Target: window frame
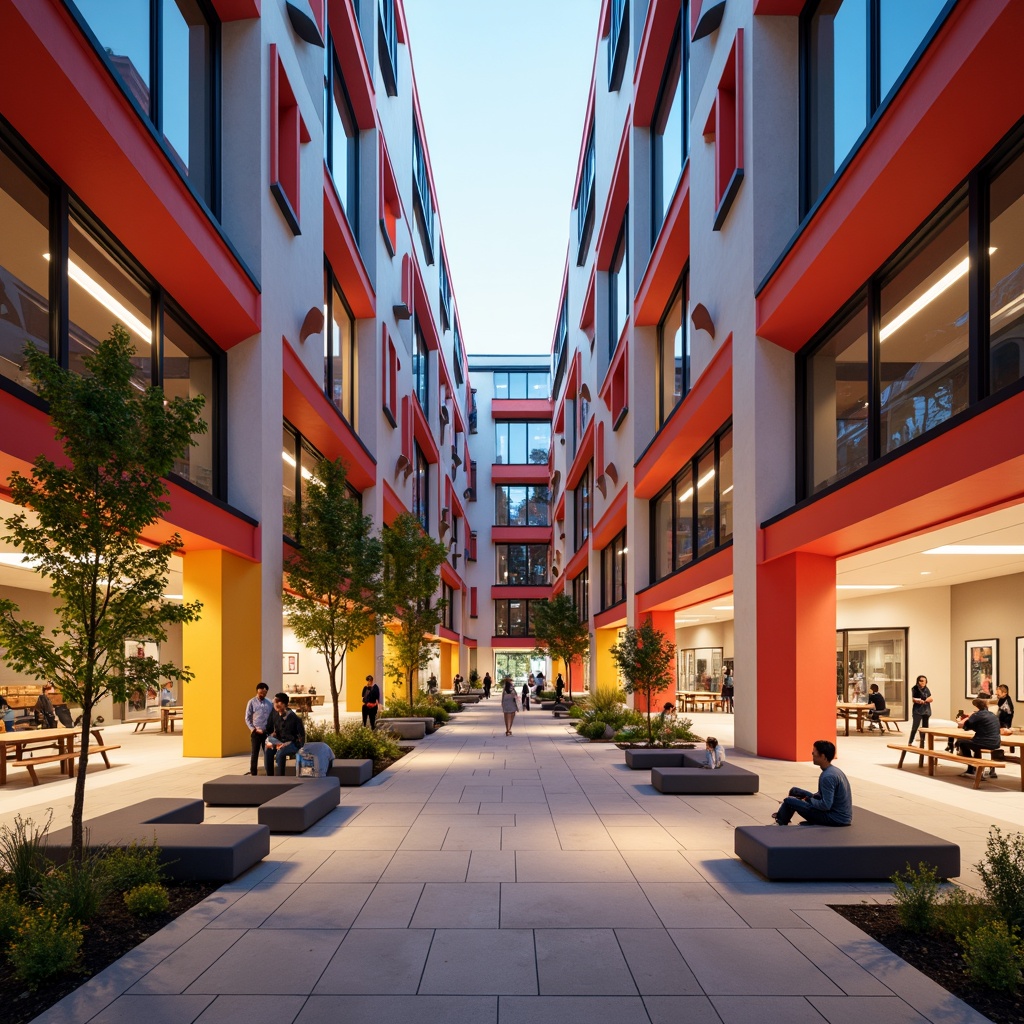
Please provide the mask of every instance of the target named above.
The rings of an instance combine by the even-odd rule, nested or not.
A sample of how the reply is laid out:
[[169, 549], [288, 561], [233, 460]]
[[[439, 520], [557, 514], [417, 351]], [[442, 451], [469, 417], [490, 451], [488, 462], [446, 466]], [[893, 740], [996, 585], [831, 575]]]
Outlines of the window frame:
[[[359, 221], [360, 197], [359, 176], [361, 135], [338, 54], [332, 38], [328, 37], [325, 82], [325, 122], [324, 126], [325, 158], [333, 185], [355, 239], [359, 241]], [[342, 121], [346, 115], [353, 129], [353, 135], [345, 135], [352, 145], [346, 145], [346, 173], [347, 195], [342, 196], [338, 189], [335, 174], [335, 121], [333, 113], [336, 86], [340, 86], [341, 95], [345, 105]]]
[[[683, 25], [688, 23], [689, 1], [684, 0], [681, 14], [674, 31], [674, 39], [663, 73], [658, 95], [651, 121], [651, 237], [652, 251], [665, 220], [672, 199], [667, 199], [664, 210], [658, 211], [659, 196], [674, 195], [689, 158], [689, 119], [687, 115], [689, 100], [689, 32], [683, 30]], [[664, 172], [659, 159], [659, 139], [664, 139], [664, 132], [658, 130], [657, 126], [672, 108], [677, 90], [668, 91], [670, 77], [677, 60], [679, 65], [678, 83], [681, 129], [681, 157], [679, 173], [671, 193], [666, 192], [665, 183], [660, 175]]]
[[[601, 609], [606, 610], [625, 602], [627, 595], [627, 574], [628, 564], [627, 560], [628, 548], [626, 542], [626, 531], [625, 526], [601, 552]], [[621, 595], [616, 591], [621, 590]]]

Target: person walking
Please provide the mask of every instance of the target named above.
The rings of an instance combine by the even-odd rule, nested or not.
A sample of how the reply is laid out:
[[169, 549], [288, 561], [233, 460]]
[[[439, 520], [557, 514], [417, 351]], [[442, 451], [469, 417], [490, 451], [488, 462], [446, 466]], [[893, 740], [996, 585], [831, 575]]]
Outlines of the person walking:
[[529, 682], [524, 682], [521, 695], [522, 697], [522, 710], [527, 713], [530, 709], [530, 694], [531, 692]]
[[380, 693], [378, 685], [374, 681], [372, 674], [366, 676], [361, 698], [362, 702], [362, 724], [365, 728], [368, 723], [371, 730], [375, 730], [375, 725], [380, 699]]
[[562, 703], [562, 694], [565, 688], [565, 684], [561, 673], [558, 673], [555, 684], [556, 700], [557, 703]]
[[484, 674], [483, 685], [485, 699], [489, 699], [493, 682], [489, 672]]
[[264, 757], [265, 770], [268, 776], [274, 776], [276, 762], [277, 774], [283, 776], [285, 772], [285, 762], [288, 755], [296, 753], [305, 743], [305, 731], [302, 721], [296, 713], [289, 708], [289, 697], [285, 692], [276, 693], [273, 703], [273, 709], [267, 723]]
[[244, 717], [246, 725], [250, 732], [251, 746], [250, 770], [245, 774], [253, 776], [258, 775], [258, 758], [264, 748], [267, 725], [273, 706], [267, 695], [269, 688], [267, 684], [261, 681], [256, 685], [256, 694], [247, 704]]
[[[908, 745], [912, 745], [915, 735], [920, 728], [927, 728], [930, 720], [930, 714], [933, 700], [926, 675], [919, 675], [912, 690], [912, 725]], [[925, 738], [922, 733], [920, 740], [920, 747], [925, 747]]]
[[503, 690], [501, 700], [501, 705], [506, 728], [506, 736], [510, 736], [515, 715], [520, 709], [520, 702], [511, 677], [506, 675], [503, 682]]

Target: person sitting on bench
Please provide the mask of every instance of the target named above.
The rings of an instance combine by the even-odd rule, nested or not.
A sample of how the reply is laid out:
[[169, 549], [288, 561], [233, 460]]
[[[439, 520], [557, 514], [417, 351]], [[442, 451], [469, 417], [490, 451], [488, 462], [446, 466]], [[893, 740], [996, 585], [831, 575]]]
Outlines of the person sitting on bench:
[[[958, 753], [966, 757], [980, 757], [983, 750], [998, 751], [1001, 745], [998, 717], [988, 709], [988, 701], [983, 697], [973, 699], [972, 704], [977, 710], [969, 717], [958, 720], [957, 724], [962, 730], [975, 732], [973, 740], [957, 740]], [[974, 776], [975, 766], [968, 766], [963, 776]], [[997, 777], [994, 767], [988, 773], [990, 778]]]
[[285, 692], [275, 694], [273, 708], [267, 723], [264, 756], [266, 776], [275, 776], [275, 763], [278, 775], [285, 775], [285, 762], [288, 755], [294, 755], [305, 742], [305, 733], [302, 721], [288, 706], [289, 698]]
[[821, 770], [818, 792], [814, 793], [795, 787], [791, 788], [779, 809], [772, 817], [778, 825], [788, 825], [796, 813], [805, 819], [800, 825], [848, 826], [852, 824], [853, 818], [852, 794], [850, 784], [844, 773], [832, 764], [836, 751], [835, 745], [827, 740], [814, 741], [811, 758], [814, 764]]
[[870, 691], [867, 699], [869, 704], [873, 706], [869, 714], [870, 723], [869, 732], [877, 728], [881, 731], [880, 716], [888, 714], [888, 710], [885, 704], [885, 698], [880, 692], [877, 684], [872, 683], [870, 686]]

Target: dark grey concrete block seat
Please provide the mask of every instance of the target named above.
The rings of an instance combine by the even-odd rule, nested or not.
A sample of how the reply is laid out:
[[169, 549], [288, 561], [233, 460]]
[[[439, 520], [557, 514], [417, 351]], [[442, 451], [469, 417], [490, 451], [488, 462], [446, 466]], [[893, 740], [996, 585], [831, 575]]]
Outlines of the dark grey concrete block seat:
[[377, 729], [387, 729], [399, 738], [406, 739], [423, 739], [426, 733], [425, 723], [421, 719], [411, 720], [380, 718], [377, 723]]
[[434, 732], [437, 726], [436, 720], [431, 716], [405, 716], [389, 717], [385, 716], [378, 718], [377, 723], [378, 727], [382, 726], [388, 726], [389, 728], [398, 723], [422, 723], [426, 734]]
[[340, 804], [340, 784], [338, 779], [329, 776], [325, 778], [297, 778], [293, 776], [226, 776], [203, 783], [203, 799], [209, 806], [259, 806], [258, 821], [272, 832], [302, 832]]
[[[359, 786], [370, 780], [373, 774], [373, 759], [353, 759], [335, 759], [328, 771], [327, 777], [337, 778], [341, 786]], [[295, 770], [294, 763], [288, 763], [285, 768], [286, 776], [295, 776]]]
[[960, 875], [960, 849], [957, 845], [878, 814], [855, 807], [853, 825], [846, 827], [778, 825], [739, 826], [734, 833], [734, 852], [758, 872], [772, 880], [886, 880], [909, 864], [916, 869], [921, 862], [934, 866], [942, 879]]
[[694, 767], [703, 762], [691, 760], [695, 755], [690, 750], [691, 762], [684, 761], [686, 752], [680, 749], [665, 748], [661, 749], [629, 748], [624, 751], [626, 765], [634, 770], [649, 770], [654, 768], [677, 767]]
[[[141, 846], [157, 845], [160, 850], [160, 859], [168, 877], [181, 880], [231, 881], [270, 854], [270, 830], [265, 824], [203, 824], [204, 808], [201, 799], [153, 798], [86, 821], [87, 842], [90, 846], [127, 847], [134, 842]], [[71, 855], [71, 827], [49, 834], [46, 844], [47, 855], [60, 864]]]
[[662, 794], [753, 794], [759, 791], [759, 776], [755, 773], [726, 761], [719, 769], [710, 770], [684, 763], [682, 767], [653, 768], [651, 772], [652, 786]]

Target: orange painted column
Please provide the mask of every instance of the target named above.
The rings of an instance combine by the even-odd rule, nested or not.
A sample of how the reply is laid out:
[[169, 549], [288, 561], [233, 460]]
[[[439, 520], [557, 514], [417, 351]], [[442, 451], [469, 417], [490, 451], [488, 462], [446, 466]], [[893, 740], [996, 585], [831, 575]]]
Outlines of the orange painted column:
[[762, 756], [799, 761], [808, 760], [814, 740], [836, 738], [835, 694], [835, 632], [836, 628], [835, 563], [834, 557], [797, 552], [757, 566], [757, 753]]
[[[650, 711], [660, 713], [667, 702], [675, 703], [676, 699], [677, 679], [677, 660], [671, 665], [671, 675], [664, 688], [652, 693]], [[667, 611], [658, 610], [647, 613], [654, 627], [664, 633], [668, 640], [674, 645], [676, 640], [675, 621], [675, 612], [671, 610]], [[634, 705], [636, 709], [645, 713], [648, 711], [647, 700], [643, 694], [637, 694], [634, 699]]]

